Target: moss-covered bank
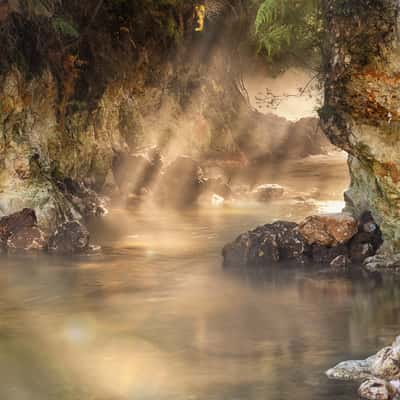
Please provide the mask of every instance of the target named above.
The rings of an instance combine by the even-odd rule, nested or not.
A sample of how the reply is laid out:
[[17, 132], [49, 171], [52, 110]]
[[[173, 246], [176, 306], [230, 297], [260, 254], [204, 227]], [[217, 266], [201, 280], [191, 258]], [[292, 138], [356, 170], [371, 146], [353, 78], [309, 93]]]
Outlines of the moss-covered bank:
[[85, 1], [28, 1], [8, 0], [1, 3], [0, 20], [0, 215], [8, 214], [26, 207], [35, 209], [41, 226], [51, 228], [63, 220], [80, 218], [85, 212], [64, 191], [74, 182], [99, 192], [114, 184], [112, 168], [114, 158], [152, 142], [171, 152], [179, 141], [182, 152], [195, 146], [198, 152], [212, 147], [238, 150], [237, 132], [243, 130], [238, 116], [245, 116], [250, 112], [235, 82], [231, 59], [234, 54], [235, 36], [241, 34], [238, 23], [215, 23], [202, 33], [195, 33], [194, 1], [127, 1], [123, 0]]

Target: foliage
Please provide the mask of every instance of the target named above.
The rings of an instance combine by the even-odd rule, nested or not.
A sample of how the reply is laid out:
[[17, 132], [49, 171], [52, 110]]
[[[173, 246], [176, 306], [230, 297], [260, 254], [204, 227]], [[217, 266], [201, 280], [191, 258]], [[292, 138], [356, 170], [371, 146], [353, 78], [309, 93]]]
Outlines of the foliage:
[[322, 25], [319, 4], [319, 0], [263, 0], [259, 6], [255, 20], [255, 37], [257, 44], [259, 53], [264, 53], [269, 61], [273, 62], [289, 56], [293, 58], [305, 60], [315, 56], [319, 49], [322, 31]]
[[56, 17], [52, 19], [52, 26], [55, 32], [57, 32], [59, 35], [76, 39], [79, 38], [79, 32], [74, 23], [73, 22], [61, 17]]
[[56, 8], [62, 4], [62, 0], [21, 0], [20, 3], [21, 9], [27, 14], [29, 18], [40, 16], [51, 17], [55, 12]]

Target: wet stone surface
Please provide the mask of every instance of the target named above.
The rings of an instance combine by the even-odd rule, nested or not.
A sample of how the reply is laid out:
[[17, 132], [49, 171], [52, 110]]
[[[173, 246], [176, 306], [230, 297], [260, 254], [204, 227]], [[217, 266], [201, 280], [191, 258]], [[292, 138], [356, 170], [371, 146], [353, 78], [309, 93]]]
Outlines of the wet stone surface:
[[[322, 220], [317, 216], [307, 218], [299, 224], [293, 222], [281, 221], [264, 225], [241, 235], [234, 241], [226, 245], [223, 250], [224, 266], [268, 266], [271, 262], [275, 263], [287, 260], [293, 260], [301, 264], [308, 262], [319, 264], [331, 265], [334, 269], [346, 268], [353, 263], [360, 264], [368, 257], [375, 254], [382, 243], [381, 232], [369, 213], [365, 213], [358, 221], [346, 214], [342, 215], [323, 216]], [[344, 229], [339, 226], [340, 220], [344, 223]], [[323, 239], [328, 239], [325, 243]]]

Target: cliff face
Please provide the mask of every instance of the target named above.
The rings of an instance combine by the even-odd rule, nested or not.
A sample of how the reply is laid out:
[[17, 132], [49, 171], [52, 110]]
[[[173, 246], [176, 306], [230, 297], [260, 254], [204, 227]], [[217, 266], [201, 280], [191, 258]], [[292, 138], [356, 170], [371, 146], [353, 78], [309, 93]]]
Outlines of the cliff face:
[[196, 21], [193, 17], [194, 4], [190, 1], [160, 2], [103, 1], [33, 2], [31, 7], [25, 8], [24, 3], [14, 0], [3, 2], [0, 19], [0, 216], [9, 214], [26, 207], [36, 209], [40, 226], [52, 230], [60, 221], [81, 218], [87, 211], [72, 189], [78, 187], [99, 192], [115, 184], [112, 170], [113, 160], [122, 154], [132, 152], [141, 146], [151, 144], [162, 146], [165, 151], [173, 153], [176, 143], [180, 143], [180, 151], [190, 151], [194, 147], [206, 151], [209, 147], [237, 149], [234, 131], [238, 131], [237, 115], [250, 112], [232, 78], [229, 57], [225, 51], [213, 51], [222, 47], [215, 38], [217, 27], [206, 34], [195, 34]]
[[398, 30], [398, 0], [361, 0], [357, 1], [329, 0], [324, 4], [324, 16], [328, 34], [325, 53], [325, 104], [320, 113], [326, 133], [332, 142], [349, 153], [349, 167], [351, 175], [351, 185], [345, 196], [348, 209], [360, 216], [363, 211], [370, 210], [381, 227], [387, 248], [393, 251], [400, 251], [400, 94], [400, 60]]

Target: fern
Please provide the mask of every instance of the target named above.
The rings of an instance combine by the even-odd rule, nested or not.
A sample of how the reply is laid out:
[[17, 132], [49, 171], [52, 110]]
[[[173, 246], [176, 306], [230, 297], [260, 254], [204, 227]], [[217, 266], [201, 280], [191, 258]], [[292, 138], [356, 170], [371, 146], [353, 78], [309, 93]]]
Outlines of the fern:
[[30, 18], [38, 16], [42, 16], [49, 17], [53, 16], [57, 7], [62, 5], [62, 0], [20, 0], [21, 8], [28, 16]]
[[312, 52], [318, 44], [318, 37], [320, 26], [318, 0], [263, 0], [259, 6], [255, 21], [255, 37], [258, 44], [258, 51], [266, 53], [268, 59], [272, 61], [280, 58], [284, 58], [288, 53], [293, 54], [300, 53], [304, 55], [309, 52]]
[[52, 19], [52, 24], [53, 28], [59, 35], [75, 39], [79, 38], [79, 33], [77, 29], [72, 22], [60, 17], [56, 17]]

